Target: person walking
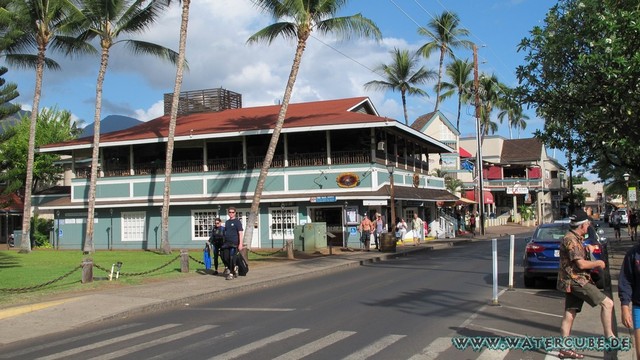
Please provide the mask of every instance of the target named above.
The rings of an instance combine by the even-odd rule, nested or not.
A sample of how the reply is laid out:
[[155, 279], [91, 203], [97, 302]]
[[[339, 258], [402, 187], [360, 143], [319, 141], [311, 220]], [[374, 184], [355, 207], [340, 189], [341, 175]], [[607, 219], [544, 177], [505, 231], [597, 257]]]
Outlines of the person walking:
[[634, 208], [629, 211], [628, 219], [629, 229], [629, 233], [632, 241], [633, 241], [637, 240], [637, 228], [640, 222], [638, 218], [637, 210]]
[[420, 245], [421, 239], [423, 237], [424, 225], [422, 220], [418, 215], [417, 213], [414, 213], [414, 217], [412, 221], [412, 227], [414, 243], [414, 246], [419, 245]]
[[614, 230], [614, 236], [616, 240], [621, 241], [621, 215], [616, 211], [614, 211], [612, 215], [611, 223], [612, 223]]
[[635, 245], [626, 253], [620, 269], [618, 284], [618, 292], [621, 304], [621, 310], [622, 324], [629, 329], [633, 329], [634, 344], [636, 355], [636, 359], [640, 359], [640, 269], [637, 264], [640, 264], [640, 245]]
[[[583, 245], [585, 235], [588, 231], [590, 224], [587, 214], [582, 210], [570, 216], [570, 229], [565, 235], [560, 246], [560, 268], [558, 274], [557, 289], [565, 293], [565, 308], [560, 330], [561, 338], [570, 337], [573, 324], [577, 314], [585, 301], [592, 307], [598, 305], [602, 308], [600, 316], [605, 338], [615, 337], [612, 325], [613, 300], [598, 289], [591, 279], [590, 274], [591, 269], [599, 268], [604, 269], [606, 265], [603, 260], [589, 260], [588, 253], [596, 248], [592, 245]], [[563, 359], [583, 359], [584, 355], [576, 353], [573, 349], [564, 349], [559, 351], [558, 358]]]
[[[224, 232], [225, 228], [222, 224], [222, 220], [219, 218], [214, 219], [214, 226], [211, 231], [209, 242], [213, 251], [213, 264], [214, 268], [213, 275], [218, 275], [219, 258], [221, 249], [224, 242]], [[223, 263], [225, 267], [225, 270], [229, 268], [229, 266], [223, 259]]]
[[371, 231], [373, 230], [374, 226], [373, 222], [370, 220], [367, 214], [364, 214], [364, 217], [360, 224], [359, 229], [361, 233], [361, 241], [364, 245], [366, 251], [370, 251], [370, 241]]
[[380, 213], [376, 213], [376, 219], [374, 223], [375, 227], [375, 232], [374, 237], [375, 245], [376, 249], [379, 249], [379, 244], [381, 235], [384, 231], [384, 225], [385, 225]]
[[476, 217], [474, 213], [471, 213], [469, 220], [470, 229], [472, 233], [472, 236], [475, 236], [476, 226]]
[[227, 262], [228, 267], [225, 271], [226, 280], [232, 280], [238, 276], [236, 262], [237, 252], [243, 249], [242, 237], [244, 232], [242, 222], [236, 218], [236, 207], [228, 207], [228, 218], [225, 223], [224, 228], [224, 240], [222, 247], [223, 255]]

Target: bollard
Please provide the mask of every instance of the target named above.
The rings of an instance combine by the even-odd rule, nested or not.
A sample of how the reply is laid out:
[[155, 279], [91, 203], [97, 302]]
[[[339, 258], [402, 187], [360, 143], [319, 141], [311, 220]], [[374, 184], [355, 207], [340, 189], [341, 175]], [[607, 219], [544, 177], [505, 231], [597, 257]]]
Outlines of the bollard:
[[287, 244], [286, 242], [287, 248], [287, 256], [289, 260], [294, 260], [293, 244], [293, 240], [287, 240]]
[[189, 254], [187, 249], [182, 249], [180, 250], [181, 260], [181, 272], [184, 273], [188, 273], [189, 271]]
[[492, 305], [499, 305], [498, 298], [498, 266], [497, 243], [497, 239], [493, 237], [492, 242], [492, 260], [493, 278]]
[[82, 265], [82, 278], [81, 282], [84, 283], [89, 283], [93, 281], [93, 260], [88, 258], [83, 260]]

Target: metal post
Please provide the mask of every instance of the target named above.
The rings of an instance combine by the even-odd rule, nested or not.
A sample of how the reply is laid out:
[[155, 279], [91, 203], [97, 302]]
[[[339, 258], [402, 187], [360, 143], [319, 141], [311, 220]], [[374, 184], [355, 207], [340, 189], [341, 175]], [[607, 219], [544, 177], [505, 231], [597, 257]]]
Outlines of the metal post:
[[492, 305], [499, 305], [498, 300], [498, 265], [497, 260], [498, 262], [497, 251], [497, 239], [493, 237], [492, 242], [492, 253], [493, 275], [493, 290]]
[[395, 209], [395, 198], [394, 181], [394, 177], [393, 175], [394, 171], [394, 167], [393, 163], [388, 163], [387, 166], [387, 170], [389, 171], [390, 177], [390, 208], [391, 214], [390, 214], [392, 223], [393, 221], [394, 223], [396, 218]]
[[514, 290], [514, 273], [515, 251], [515, 235], [510, 235], [510, 248], [509, 271], [509, 279], [508, 290]]
[[281, 206], [281, 227], [282, 235], [283, 247], [285, 247], [286, 243], [285, 238], [284, 219], [284, 203], [282, 203]]
[[480, 122], [480, 104], [479, 87], [478, 70], [477, 47], [474, 43], [473, 47], [474, 69], [475, 105], [476, 109], [475, 113], [476, 117], [477, 148], [476, 158], [477, 164], [479, 196], [478, 200], [479, 208], [480, 234], [485, 236], [484, 211], [483, 177], [482, 152], [482, 138]]

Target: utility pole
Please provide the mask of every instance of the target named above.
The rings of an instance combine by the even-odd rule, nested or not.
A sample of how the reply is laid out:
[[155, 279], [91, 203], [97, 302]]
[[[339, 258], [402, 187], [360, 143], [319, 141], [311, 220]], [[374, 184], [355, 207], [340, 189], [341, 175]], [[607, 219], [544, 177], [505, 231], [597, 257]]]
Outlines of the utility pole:
[[480, 121], [480, 107], [479, 84], [478, 70], [477, 47], [474, 43], [473, 48], [474, 74], [475, 106], [476, 125], [477, 141], [476, 164], [478, 183], [479, 195], [477, 198], [479, 205], [479, 209], [480, 231], [481, 235], [485, 235], [485, 226], [484, 203], [483, 178], [482, 153], [482, 141]]

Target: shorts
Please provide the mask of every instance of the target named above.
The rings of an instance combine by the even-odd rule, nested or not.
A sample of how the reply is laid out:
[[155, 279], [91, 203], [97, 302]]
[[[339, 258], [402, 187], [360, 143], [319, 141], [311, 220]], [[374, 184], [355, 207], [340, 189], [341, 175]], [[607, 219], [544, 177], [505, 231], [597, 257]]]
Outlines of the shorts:
[[632, 314], [634, 329], [636, 330], [640, 329], [640, 306], [632, 305]]
[[600, 304], [607, 296], [599, 290], [593, 283], [589, 283], [584, 286], [574, 285], [571, 286], [571, 293], [566, 293], [565, 300], [565, 310], [574, 309], [578, 312], [580, 312], [585, 301], [590, 305], [594, 307]]

